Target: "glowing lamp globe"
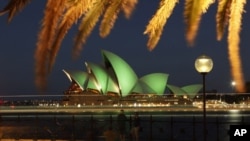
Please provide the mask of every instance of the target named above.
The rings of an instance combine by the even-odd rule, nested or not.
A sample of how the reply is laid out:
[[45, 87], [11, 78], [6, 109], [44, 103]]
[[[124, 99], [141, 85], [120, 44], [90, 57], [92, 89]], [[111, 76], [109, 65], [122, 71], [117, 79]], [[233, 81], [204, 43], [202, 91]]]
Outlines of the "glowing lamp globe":
[[205, 85], [206, 87], [205, 82], [205, 75], [211, 71], [213, 67], [213, 62], [211, 58], [205, 55], [202, 55], [198, 57], [195, 61], [195, 69], [202, 75], [203, 79], [203, 124], [204, 128], [203, 129], [204, 141], [208, 140], [207, 139], [207, 135], [206, 118], [206, 100]]
[[211, 58], [205, 55], [202, 55], [198, 57], [195, 61], [195, 67], [198, 72], [202, 74], [206, 74], [210, 72], [212, 70], [213, 66], [213, 62]]

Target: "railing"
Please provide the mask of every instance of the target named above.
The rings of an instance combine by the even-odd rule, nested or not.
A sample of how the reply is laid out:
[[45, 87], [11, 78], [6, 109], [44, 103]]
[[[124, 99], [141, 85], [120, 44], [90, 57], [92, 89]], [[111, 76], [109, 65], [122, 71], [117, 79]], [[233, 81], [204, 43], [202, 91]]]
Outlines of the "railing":
[[[41, 139], [46, 140], [70, 140], [74, 141], [79, 140], [90, 140], [91, 135], [98, 141], [104, 140], [103, 132], [109, 127], [112, 126], [115, 132], [117, 129], [116, 112], [122, 108], [125, 109], [128, 118], [127, 123], [127, 132], [126, 137], [127, 141], [131, 140], [130, 131], [132, 124], [132, 116], [134, 111], [140, 111], [142, 130], [140, 133], [140, 139], [144, 141], [199, 141], [203, 139], [203, 126], [202, 109], [195, 107], [191, 104], [185, 105], [175, 104], [176, 100], [173, 101], [169, 100], [173, 104], [162, 104], [156, 101], [157, 105], [153, 103], [149, 102], [145, 105], [141, 105], [137, 103], [130, 105], [118, 105], [121, 103], [115, 103], [111, 105], [104, 105], [94, 103], [90, 105], [85, 105], [81, 103], [66, 106], [61, 103], [63, 97], [62, 95], [36, 96], [25, 95], [27, 96], [18, 95], [20, 96], [0, 96], [0, 124], [0, 141], [23, 140], [37, 140]], [[208, 141], [229, 141], [229, 135], [228, 133], [230, 125], [241, 124], [249, 124], [250, 120], [250, 105], [249, 94], [209, 94], [206, 98], [226, 102], [221, 104], [220, 107], [213, 107], [213, 104], [206, 104], [212, 106], [207, 108], [207, 117]], [[202, 97], [200, 95], [195, 98], [195, 101], [199, 101]], [[123, 102], [127, 100], [129, 101], [129, 98], [122, 101]], [[163, 97], [167, 99], [170, 97]]]
[[[112, 114], [93, 114], [95, 115], [87, 114], [84, 115], [80, 114], [41, 113], [39, 114], [5, 114], [1, 116], [0, 125], [0, 139], [5, 140], [15, 139], [16, 140], [26, 139], [35, 140], [41, 139], [46, 140], [90, 140], [91, 138], [97, 141], [104, 140], [103, 132], [109, 127], [113, 127], [114, 131], [117, 131], [117, 122], [116, 115]], [[202, 128], [203, 128], [201, 115], [198, 113], [192, 116], [192, 113], [185, 113], [187, 114], [179, 113], [166, 114], [151, 115], [153, 114], [142, 113], [141, 118], [141, 125], [142, 129], [140, 132], [140, 139], [144, 141], [197, 141], [202, 140], [203, 135]], [[208, 132], [208, 140], [215, 141], [229, 141], [229, 125], [242, 124], [249, 124], [250, 120], [250, 116], [245, 114], [239, 115], [236, 114], [232, 116], [223, 114], [213, 114], [208, 116], [207, 124]], [[126, 138], [127, 140], [131, 140], [130, 131], [132, 124], [132, 114], [128, 114]]]

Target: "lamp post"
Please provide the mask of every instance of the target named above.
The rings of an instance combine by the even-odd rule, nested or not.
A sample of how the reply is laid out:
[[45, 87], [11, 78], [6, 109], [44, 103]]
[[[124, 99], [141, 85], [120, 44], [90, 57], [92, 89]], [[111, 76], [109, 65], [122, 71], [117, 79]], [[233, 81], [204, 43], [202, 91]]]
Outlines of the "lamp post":
[[211, 58], [205, 55], [202, 55], [198, 57], [195, 61], [195, 69], [202, 75], [203, 81], [203, 127], [204, 141], [206, 141], [207, 137], [206, 118], [206, 102], [205, 85], [205, 78], [206, 74], [207, 74], [212, 70], [213, 66], [213, 62]]
[[233, 81], [231, 83], [232, 88], [232, 92], [235, 93], [235, 89], [236, 83], [237, 82]]

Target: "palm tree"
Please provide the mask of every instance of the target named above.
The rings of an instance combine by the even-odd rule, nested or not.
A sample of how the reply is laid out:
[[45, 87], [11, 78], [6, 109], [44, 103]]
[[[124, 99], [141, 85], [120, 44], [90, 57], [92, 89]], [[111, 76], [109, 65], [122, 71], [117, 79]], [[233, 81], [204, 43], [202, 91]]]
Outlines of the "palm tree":
[[[108, 36], [116, 20], [119, 13], [123, 12], [128, 20], [135, 7], [139, 0], [47, 0], [46, 7], [45, 7], [43, 20], [38, 38], [35, 56], [36, 85], [40, 88], [44, 88], [46, 85], [46, 79], [54, 64], [55, 60], [63, 39], [73, 24], [79, 20], [81, 21], [79, 25], [79, 31], [75, 38], [73, 49], [73, 57], [77, 57], [82, 49], [87, 40], [87, 39], [99, 20], [101, 20], [99, 31], [100, 36], [104, 38]], [[199, 24], [203, 14], [206, 13], [211, 4], [217, 4], [216, 22], [217, 38], [219, 42], [222, 38], [226, 27], [228, 31], [227, 39], [228, 43], [228, 53], [231, 69], [231, 74], [233, 79], [237, 84], [235, 89], [239, 92], [244, 92], [245, 90], [243, 73], [241, 67], [241, 61], [239, 52], [240, 34], [242, 19], [242, 14], [247, 0], [186, 0], [180, 2], [185, 2], [184, 11], [184, 17], [186, 25], [186, 34], [185, 32], [187, 43], [191, 46], [193, 46], [199, 28]], [[150, 51], [156, 47], [163, 31], [164, 27], [172, 13], [172, 12], [179, 0], [161, 0], [158, 8], [146, 27], [144, 34], [148, 36], [148, 41], [147, 46]], [[32, 0], [10, 0], [4, 9], [0, 13], [0, 15], [9, 13], [8, 22], [10, 22], [15, 15], [17, 13], [23, 9]]]

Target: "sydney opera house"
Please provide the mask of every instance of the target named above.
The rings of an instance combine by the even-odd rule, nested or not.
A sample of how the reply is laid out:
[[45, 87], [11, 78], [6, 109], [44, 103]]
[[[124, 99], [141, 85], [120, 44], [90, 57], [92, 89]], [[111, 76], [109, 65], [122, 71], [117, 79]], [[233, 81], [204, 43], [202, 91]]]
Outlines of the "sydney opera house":
[[203, 85], [195, 84], [182, 87], [175, 86], [167, 83], [168, 81], [169, 74], [163, 73], [151, 73], [141, 77], [138, 77], [137, 75], [127, 62], [117, 55], [111, 52], [102, 49], [101, 53], [103, 60], [103, 64], [97, 64], [89, 62], [85, 62], [86, 71], [80, 70], [62, 70], [66, 75], [71, 83], [68, 89], [64, 93], [65, 97], [65, 101], [69, 104], [98, 104], [133, 103], [143, 101], [143, 102], [164, 103], [178, 102], [180, 98], [191, 99], [199, 92]]

